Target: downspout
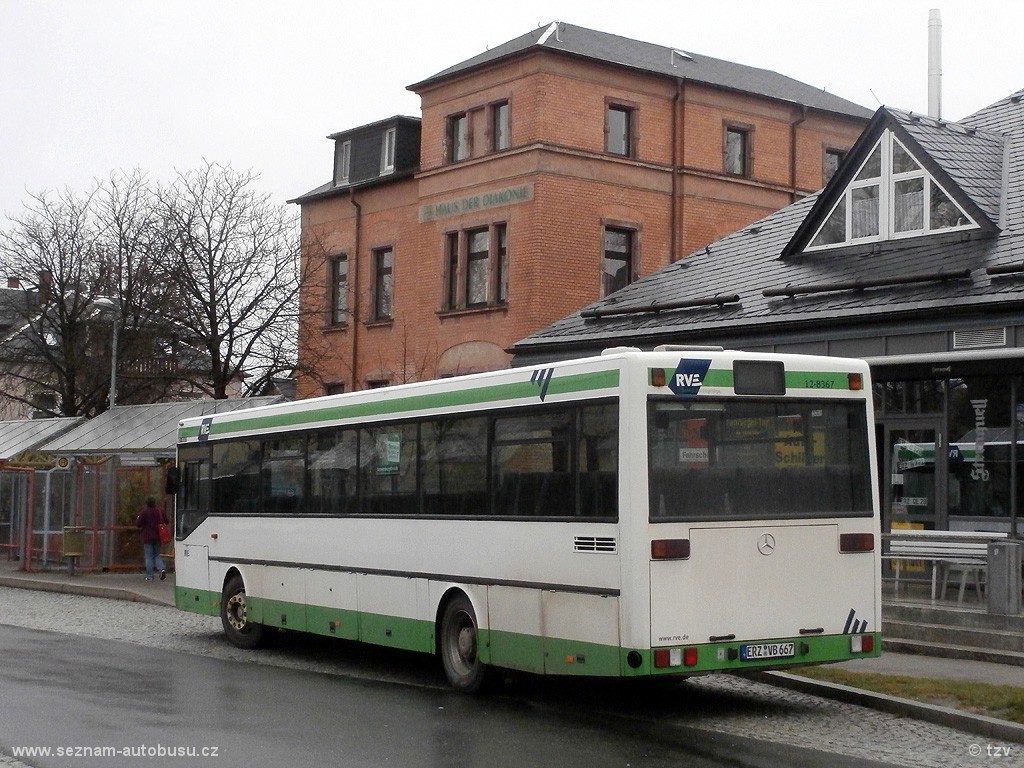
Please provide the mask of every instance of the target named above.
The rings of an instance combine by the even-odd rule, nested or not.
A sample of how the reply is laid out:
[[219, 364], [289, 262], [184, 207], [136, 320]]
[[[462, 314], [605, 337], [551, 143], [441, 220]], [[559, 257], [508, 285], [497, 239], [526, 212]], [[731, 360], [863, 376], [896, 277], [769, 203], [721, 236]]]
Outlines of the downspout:
[[797, 129], [807, 118], [807, 109], [806, 105], [800, 105], [801, 116], [791, 124], [790, 169], [791, 203], [797, 201]]
[[683, 101], [683, 92], [685, 81], [682, 77], [676, 80], [676, 91], [673, 101], [672, 144], [672, 167], [670, 224], [671, 229], [670, 240], [670, 264], [679, 259], [679, 229], [683, 223], [679, 208], [680, 186], [679, 174], [681, 162], [680, 155], [680, 137], [685, 138], [685, 126], [681, 125]]
[[355, 231], [354, 254], [351, 272], [352, 276], [352, 298], [353, 308], [351, 313], [352, 335], [352, 359], [350, 391], [358, 391], [358, 355], [359, 301], [358, 280], [360, 260], [359, 256], [361, 227], [361, 205], [356, 201], [353, 188], [350, 188], [350, 203], [355, 207]]

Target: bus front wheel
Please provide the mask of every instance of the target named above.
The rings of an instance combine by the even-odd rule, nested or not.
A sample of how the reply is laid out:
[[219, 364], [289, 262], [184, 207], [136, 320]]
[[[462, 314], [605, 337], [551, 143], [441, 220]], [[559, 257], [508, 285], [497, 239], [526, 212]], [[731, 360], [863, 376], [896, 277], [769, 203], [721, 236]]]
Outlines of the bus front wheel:
[[264, 638], [264, 630], [263, 626], [250, 620], [248, 616], [246, 595], [244, 583], [240, 576], [235, 575], [226, 583], [222, 595], [220, 610], [222, 625], [226, 636], [230, 643], [239, 648], [252, 649], [259, 647], [262, 643]]
[[475, 613], [471, 603], [465, 595], [457, 595], [446, 605], [441, 622], [439, 649], [446, 677], [453, 688], [464, 693], [473, 693], [479, 690], [485, 678], [486, 666], [481, 661], [478, 654], [479, 634]]

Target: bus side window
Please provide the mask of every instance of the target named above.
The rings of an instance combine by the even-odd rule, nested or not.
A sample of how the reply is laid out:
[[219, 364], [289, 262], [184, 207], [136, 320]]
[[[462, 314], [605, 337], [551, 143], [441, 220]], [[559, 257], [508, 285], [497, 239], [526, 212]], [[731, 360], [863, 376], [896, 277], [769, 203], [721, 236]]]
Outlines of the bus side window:
[[308, 511], [316, 514], [335, 515], [350, 514], [357, 511], [354, 496], [356, 489], [355, 475], [357, 464], [357, 432], [351, 429], [345, 430], [331, 429], [317, 434], [310, 438], [308, 449], [308, 482], [309, 488]]
[[616, 402], [601, 405], [583, 407], [580, 422], [579, 448], [577, 453], [579, 474], [579, 514], [584, 517], [617, 518], [618, 484], [618, 408]]
[[420, 456], [425, 514], [443, 516], [482, 516], [490, 513], [487, 495], [487, 446], [488, 423], [486, 417], [466, 417], [423, 422], [420, 435]]

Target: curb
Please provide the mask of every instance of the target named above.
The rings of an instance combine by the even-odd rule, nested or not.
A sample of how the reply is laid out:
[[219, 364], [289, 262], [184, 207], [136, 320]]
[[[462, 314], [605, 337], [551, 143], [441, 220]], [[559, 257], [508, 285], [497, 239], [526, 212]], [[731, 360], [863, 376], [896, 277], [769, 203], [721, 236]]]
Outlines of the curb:
[[86, 584], [70, 584], [65, 582], [42, 579], [29, 579], [5, 576], [0, 576], [0, 586], [14, 588], [95, 597], [173, 607], [173, 603], [127, 589]]
[[839, 701], [862, 706], [891, 714], [909, 717], [979, 735], [990, 739], [1024, 744], [1024, 725], [959, 710], [891, 696], [844, 685], [813, 680], [784, 672], [755, 672], [748, 674], [750, 678], [768, 684]]

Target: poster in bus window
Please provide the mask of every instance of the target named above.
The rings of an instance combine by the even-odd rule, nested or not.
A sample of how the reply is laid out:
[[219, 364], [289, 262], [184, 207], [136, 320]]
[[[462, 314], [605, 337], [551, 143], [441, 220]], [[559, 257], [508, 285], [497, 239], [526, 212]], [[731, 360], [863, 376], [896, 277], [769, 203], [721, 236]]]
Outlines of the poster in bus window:
[[376, 464], [376, 474], [382, 476], [399, 474], [401, 454], [401, 433], [384, 433], [377, 435], [375, 448]]
[[705, 419], [690, 419], [680, 423], [680, 442], [678, 459], [679, 464], [690, 467], [707, 467], [709, 462], [709, 449], [706, 431], [707, 423]]

